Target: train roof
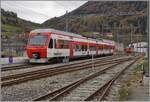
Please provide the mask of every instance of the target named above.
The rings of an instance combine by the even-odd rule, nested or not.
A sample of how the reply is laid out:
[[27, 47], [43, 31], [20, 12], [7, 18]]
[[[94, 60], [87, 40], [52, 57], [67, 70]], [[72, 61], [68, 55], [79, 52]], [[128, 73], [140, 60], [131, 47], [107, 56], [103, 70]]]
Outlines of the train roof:
[[102, 39], [95, 39], [84, 37], [81, 35], [73, 33], [62, 31], [50, 28], [46, 28], [48, 29], [36, 29], [31, 31], [30, 33], [38, 33], [49, 32], [56, 33], [64, 35], [72, 36], [77, 37], [87, 38], [87, 40], [93, 41], [96, 42], [100, 42], [98, 43], [102, 42], [100, 43], [110, 44], [114, 44], [114, 41], [110, 40]]
[[36, 29], [31, 31], [31, 33], [36, 33], [49, 32], [58, 33], [64, 35], [73, 36], [86, 38], [82, 36], [81, 35], [68, 32], [57, 30], [49, 28], [47, 29]]

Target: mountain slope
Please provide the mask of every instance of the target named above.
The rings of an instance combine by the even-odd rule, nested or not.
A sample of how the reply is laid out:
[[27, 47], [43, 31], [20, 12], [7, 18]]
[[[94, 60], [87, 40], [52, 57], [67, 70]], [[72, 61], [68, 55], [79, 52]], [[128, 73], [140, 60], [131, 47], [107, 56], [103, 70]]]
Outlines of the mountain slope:
[[[119, 27], [123, 29], [117, 31], [120, 34], [129, 34], [131, 31], [130, 26], [137, 27], [137, 29], [135, 29], [135, 33], [140, 33], [144, 34], [146, 33], [147, 19], [147, 2], [145, 1], [89, 1], [87, 2], [78, 8], [68, 13], [68, 23], [69, 27], [68, 31], [71, 32], [82, 34], [86, 34], [86, 36], [92, 32], [98, 32], [103, 34], [105, 32], [112, 32], [114, 36], [115, 40], [116, 40], [116, 30], [113, 28], [115, 27]], [[67, 15], [63, 15], [61, 16], [52, 18], [46, 21], [42, 24], [43, 26], [57, 29], [61, 30], [65, 30], [66, 25], [66, 21]], [[85, 32], [89, 32], [88, 34]]]
[[130, 15], [137, 13], [145, 9], [147, 6], [146, 2], [140, 1], [114, 1], [116, 2], [112, 1], [90, 1], [86, 3], [72, 12], [70, 13], [73, 15], [88, 14], [92, 14], [107, 15], [119, 15], [121, 13], [125, 15], [126, 14], [130, 13]]
[[[110, 40], [111, 39], [117, 40], [117, 34], [119, 35], [123, 35], [123, 34], [128, 36], [131, 32], [131, 30], [135, 31], [132, 33], [145, 35], [147, 30], [147, 2], [145, 1], [89, 1], [84, 4], [66, 15], [66, 14], [59, 17], [55, 17], [50, 19], [46, 21], [42, 24], [38, 24], [18, 18], [16, 13], [8, 11], [1, 9], [2, 27], [2, 35], [6, 35], [9, 37], [13, 37], [11, 36], [22, 34], [20, 33], [28, 32], [33, 29], [40, 28], [52, 28], [65, 31], [66, 29], [66, 18], [68, 18], [68, 31], [84, 35], [85, 36], [93, 36], [93, 32], [96, 32], [96, 37], [99, 37], [108, 38], [104, 35], [107, 33], [112, 33], [113, 35], [113, 39], [111, 36]], [[131, 29], [131, 24], [135, 29]], [[122, 41], [122, 39], [119, 40]], [[130, 40], [129, 38], [128, 41]]]
[[13, 12], [9, 11], [5, 11], [4, 9], [1, 9], [1, 21], [2, 25], [1, 23], [2, 29], [2, 36], [5, 36], [10, 37], [14, 35], [21, 34], [19, 33], [24, 33], [36, 28], [40, 27], [40, 24], [35, 23], [21, 19], [22, 18], [17, 17], [17, 14]]

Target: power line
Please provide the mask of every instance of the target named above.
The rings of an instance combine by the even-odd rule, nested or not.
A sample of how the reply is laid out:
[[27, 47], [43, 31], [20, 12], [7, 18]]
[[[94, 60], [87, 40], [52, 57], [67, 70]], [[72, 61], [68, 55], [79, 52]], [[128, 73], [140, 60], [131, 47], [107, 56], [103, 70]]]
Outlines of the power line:
[[65, 29], [67, 33], [69, 30], [68, 26], [69, 22], [68, 15], [68, 11], [66, 7], [60, 3], [59, 3], [56, 1], [54, 1], [62, 7], [65, 8], [66, 12], [65, 16], [66, 14], [65, 18], [66, 16], [66, 28]]

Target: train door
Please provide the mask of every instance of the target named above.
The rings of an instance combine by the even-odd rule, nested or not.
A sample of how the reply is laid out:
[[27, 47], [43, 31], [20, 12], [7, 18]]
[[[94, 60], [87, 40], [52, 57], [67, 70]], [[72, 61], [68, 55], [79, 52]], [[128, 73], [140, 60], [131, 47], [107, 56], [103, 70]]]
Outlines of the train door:
[[69, 46], [70, 46], [70, 58], [73, 58], [73, 44], [71, 42]]
[[98, 45], [96, 45], [96, 55], [98, 55], [98, 51], [99, 49]]
[[89, 42], [87, 45], [87, 55], [90, 55], [90, 53]]

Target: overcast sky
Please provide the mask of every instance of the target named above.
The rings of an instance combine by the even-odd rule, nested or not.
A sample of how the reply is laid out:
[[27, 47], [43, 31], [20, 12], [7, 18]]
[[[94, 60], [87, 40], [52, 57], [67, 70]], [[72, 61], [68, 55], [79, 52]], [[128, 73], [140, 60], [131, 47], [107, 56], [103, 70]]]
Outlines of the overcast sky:
[[12, 11], [17, 13], [18, 17], [38, 23], [42, 23], [48, 19], [53, 17], [57, 17], [62, 15], [66, 13], [66, 10], [71, 11], [77, 8], [86, 2], [88, 1], [1, 1], [1, 7], [6, 10]]

